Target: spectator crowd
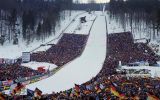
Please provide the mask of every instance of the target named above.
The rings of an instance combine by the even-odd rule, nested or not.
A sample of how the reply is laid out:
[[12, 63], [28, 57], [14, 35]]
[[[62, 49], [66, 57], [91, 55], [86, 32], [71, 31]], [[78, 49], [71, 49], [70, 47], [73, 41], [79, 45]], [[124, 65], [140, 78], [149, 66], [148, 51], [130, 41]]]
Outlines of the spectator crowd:
[[35, 70], [31, 69], [27, 67], [21, 66], [18, 64], [12, 64], [14, 65], [10, 65], [0, 66], [0, 81], [13, 80], [15, 80], [19, 78], [29, 77], [41, 74], [41, 73]]
[[109, 50], [107, 55], [102, 69], [98, 75], [89, 81], [83, 84], [79, 85], [75, 85], [75, 87], [69, 90], [58, 93], [54, 93], [50, 95], [50, 98], [55, 99], [86, 99], [91, 100], [89, 99], [104, 100], [116, 100], [120, 99], [131, 100], [148, 100], [146, 99], [153, 100], [160, 100], [160, 78], [142, 77], [128, 77], [123, 73], [117, 73], [116, 68], [118, 67], [118, 63], [120, 60], [124, 64], [131, 63], [137, 61], [148, 61], [150, 65], [154, 65], [159, 58], [159, 57], [155, 55], [153, 51], [148, 47], [147, 48], [147, 44], [141, 43], [134, 43], [132, 35], [129, 31], [124, 33], [119, 33], [109, 34], [108, 37], [108, 50]]
[[[53, 45], [51, 48], [46, 51], [38, 53], [35, 53], [31, 54], [31, 58], [33, 61], [46, 62], [53, 63], [59, 66], [61, 66], [74, 59], [80, 55], [82, 53], [86, 43], [88, 35], [84, 35], [70, 34], [64, 34], [60, 40], [57, 45]], [[3, 85], [3, 81], [6, 81], [11, 80], [15, 82], [15, 80], [27, 77], [30, 77], [38, 75], [43, 74], [43, 72], [39, 72], [39, 71], [28, 68], [20, 65], [21, 64], [21, 60], [20, 59], [16, 62], [12, 64], [1, 64], [0, 67], [0, 86], [1, 89], [0, 90], [3, 90], [4, 86], [1, 85]]]
[[[109, 34], [108, 37], [108, 43], [109, 43], [107, 55], [102, 69], [101, 70], [98, 75], [87, 82], [81, 85], [75, 84], [75, 87], [72, 88], [68, 90], [57, 93], [47, 94], [43, 94], [42, 90], [40, 96], [33, 97], [33, 93], [28, 93], [27, 91], [27, 95], [23, 96], [9, 96], [3, 95], [3, 97], [5, 97], [9, 99], [14, 99], [18, 100], [25, 99], [32, 99], [30, 98], [45, 100], [82, 100], [117, 100], [148, 100], [146, 99], [153, 100], [160, 100], [160, 78], [142, 77], [128, 77], [123, 73], [117, 73], [116, 69], [119, 61], [122, 61], [122, 64], [133, 63], [131, 62], [140, 61], [148, 61], [150, 65], [154, 65], [159, 58], [159, 57], [154, 54], [147, 46], [146, 44], [140, 43], [134, 43], [131, 33], [127, 32], [125, 33], [121, 33]], [[63, 43], [60, 44], [64, 46], [69, 44], [65, 43], [61, 42]], [[78, 42], [76, 45], [79, 44]]]
[[61, 66], [76, 58], [77, 57], [82, 53], [86, 43], [88, 35], [72, 34], [63, 34], [62, 38], [61, 38], [57, 44], [52, 46], [51, 48], [44, 52], [34, 53], [31, 55], [31, 60], [34, 61], [43, 62], [47, 62], [55, 64], [58, 66]]

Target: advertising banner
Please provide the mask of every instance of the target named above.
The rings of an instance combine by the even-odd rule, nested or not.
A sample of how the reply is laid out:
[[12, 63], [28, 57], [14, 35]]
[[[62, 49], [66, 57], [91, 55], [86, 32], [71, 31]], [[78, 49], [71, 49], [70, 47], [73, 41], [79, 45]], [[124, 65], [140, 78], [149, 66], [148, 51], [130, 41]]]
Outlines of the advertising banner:
[[24, 62], [25, 63], [30, 61], [30, 52], [22, 52], [22, 62]]

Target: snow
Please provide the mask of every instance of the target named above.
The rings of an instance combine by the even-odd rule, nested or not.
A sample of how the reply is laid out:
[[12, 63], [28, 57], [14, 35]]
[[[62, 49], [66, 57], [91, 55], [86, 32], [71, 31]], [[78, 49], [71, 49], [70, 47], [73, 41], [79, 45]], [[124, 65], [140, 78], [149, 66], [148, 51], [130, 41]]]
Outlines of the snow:
[[81, 84], [89, 80], [97, 75], [101, 69], [106, 56], [106, 30], [105, 17], [103, 16], [98, 15], [98, 16], [92, 29], [85, 49], [81, 56], [73, 61], [64, 66], [63, 68], [54, 75], [48, 78], [43, 80], [36, 83], [31, 84], [26, 87], [32, 90], [33, 90], [37, 87], [41, 90], [42, 90], [44, 94], [47, 93], [57, 92], [69, 89], [73, 87], [74, 87], [75, 82], [77, 84]]
[[53, 64], [44, 62], [30, 62], [28, 63], [22, 63], [21, 65], [32, 69], [37, 70], [38, 67], [42, 67], [46, 70], [48, 70], [49, 68], [50, 71], [56, 68], [57, 66]]
[[[124, 32], [130, 31], [131, 33], [131, 27], [129, 23], [128, 19], [124, 19], [124, 21], [123, 21], [120, 23], [119, 23], [118, 19], [115, 18], [113, 19], [110, 18], [110, 14], [109, 11], [106, 11], [106, 14], [108, 22], [107, 21], [108, 27], [108, 32], [109, 34], [113, 33]], [[133, 29], [132, 33], [135, 40], [136, 39], [148, 38], [148, 34], [149, 34], [147, 29], [145, 28], [148, 26], [143, 25], [141, 26], [142, 30], [138, 30], [138, 28], [136, 24], [134, 23], [132, 27], [132, 31]], [[123, 23], [125, 20], [126, 22], [126, 26], [123, 26], [121, 23]]]
[[[87, 13], [85, 13], [77, 17], [77, 19], [75, 20], [74, 21], [64, 32], [64, 33], [68, 33], [81, 34], [88, 34], [88, 33], [90, 29], [91, 28], [87, 28], [91, 26], [94, 19], [95, 19], [95, 15], [90, 15]], [[80, 23], [80, 18], [83, 17], [86, 16], [86, 21], [88, 22], [84, 23]]]
[[[14, 59], [18, 58], [22, 56], [22, 52], [29, 52], [40, 46], [42, 44], [44, 44], [50, 41], [52, 42], [49, 43], [54, 44], [56, 44], [59, 39], [60, 38], [56, 38], [59, 37], [60, 33], [62, 33], [62, 32], [74, 17], [81, 13], [85, 12], [83, 11], [73, 11], [71, 12], [71, 16], [69, 15], [69, 11], [62, 11], [60, 15], [61, 15], [60, 21], [59, 24], [57, 22], [55, 30], [55, 35], [53, 34], [47, 38], [44, 38], [46, 39], [39, 41], [37, 40], [31, 41], [28, 45], [27, 41], [23, 40], [22, 36], [20, 39], [19, 37], [19, 41], [20, 41], [18, 45], [14, 45], [11, 43], [5, 43], [5, 45], [1, 46], [0, 44], [0, 58]], [[40, 51], [43, 51], [48, 49], [44, 46], [42, 47], [41, 47]], [[55, 39], [56, 40], [52, 41], [51, 40]], [[65, 16], [63, 15], [65, 12]]]
[[135, 43], [147, 43], [147, 40], [145, 39], [139, 39], [135, 40]]

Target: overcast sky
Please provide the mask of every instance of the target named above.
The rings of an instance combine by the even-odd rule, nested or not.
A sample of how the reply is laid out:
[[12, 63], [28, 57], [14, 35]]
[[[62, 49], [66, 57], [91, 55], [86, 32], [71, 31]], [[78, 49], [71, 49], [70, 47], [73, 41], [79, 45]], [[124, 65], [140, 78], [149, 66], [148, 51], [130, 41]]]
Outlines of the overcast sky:
[[[109, 0], [94, 0], [98, 3], [105, 3], [111, 1]], [[78, 0], [78, 1], [82, 3], [86, 3], [90, 0]], [[75, 1], [77, 0], [75, 0], [73, 0]]]

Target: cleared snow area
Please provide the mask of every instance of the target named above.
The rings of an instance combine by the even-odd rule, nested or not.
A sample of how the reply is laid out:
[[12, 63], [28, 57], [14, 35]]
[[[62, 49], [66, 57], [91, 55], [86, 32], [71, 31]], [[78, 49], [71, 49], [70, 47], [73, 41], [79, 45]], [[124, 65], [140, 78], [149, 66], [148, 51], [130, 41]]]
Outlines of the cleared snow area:
[[[60, 15], [61, 19], [60, 17], [60, 22], [56, 24], [55, 33], [55, 35], [53, 34], [47, 38], [44, 38], [46, 39], [40, 41], [36, 40], [32, 41], [28, 44], [26, 40], [25, 42], [22, 38], [19, 38], [19, 43], [18, 45], [14, 45], [9, 43], [5, 43], [5, 45], [1, 46], [0, 44], [0, 58], [16, 59], [17, 58], [21, 56], [22, 56], [22, 52], [29, 52], [40, 46], [42, 44], [44, 44], [54, 39], [55, 39], [55, 40], [56, 41], [52, 41], [53, 44], [56, 44], [58, 40], [59, 39], [56, 39], [54, 38], [57, 38], [60, 34], [63, 31], [73, 18], [79, 14], [85, 12], [83, 11], [72, 11], [70, 14], [69, 11], [63, 11], [63, 13], [62, 11]], [[65, 15], [65, 16], [63, 15], [64, 13]], [[46, 50], [46, 48], [43, 49]], [[70, 15], [71, 13], [71, 17]], [[42, 51], [42, 48], [41, 49]]]
[[44, 94], [47, 93], [57, 92], [68, 89], [73, 88], [75, 83], [77, 84], [81, 84], [89, 80], [93, 77], [94, 77], [98, 74], [102, 67], [106, 56], [106, 28], [105, 17], [103, 16], [98, 15], [98, 16], [92, 29], [85, 49], [81, 56], [68, 64], [63, 67], [65, 68], [63, 68], [54, 75], [48, 78], [43, 80], [36, 83], [31, 84], [26, 87], [33, 90], [37, 87], [41, 90], [42, 90]]
[[[74, 21], [64, 32], [64, 33], [68, 33], [81, 34], [88, 34], [90, 28], [87, 28], [91, 26], [94, 19], [95, 19], [95, 15], [93, 14], [89, 15], [91, 14], [85, 13], [77, 17]], [[80, 20], [81, 17], [85, 17], [86, 15], [86, 21], [88, 22], [84, 23], [81, 23]]]
[[56, 68], [57, 66], [53, 64], [44, 62], [31, 62], [27, 63], [22, 63], [21, 65], [32, 69], [37, 70], [39, 68], [37, 67], [42, 67], [46, 70], [48, 70], [49, 68], [50, 71]]

